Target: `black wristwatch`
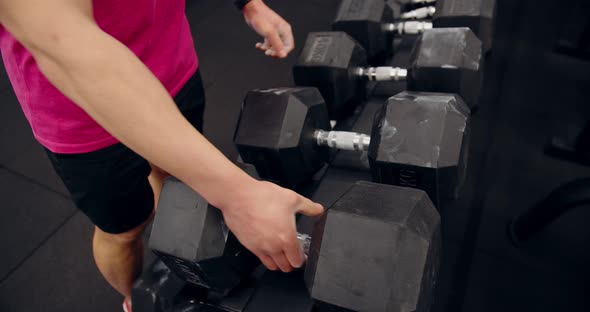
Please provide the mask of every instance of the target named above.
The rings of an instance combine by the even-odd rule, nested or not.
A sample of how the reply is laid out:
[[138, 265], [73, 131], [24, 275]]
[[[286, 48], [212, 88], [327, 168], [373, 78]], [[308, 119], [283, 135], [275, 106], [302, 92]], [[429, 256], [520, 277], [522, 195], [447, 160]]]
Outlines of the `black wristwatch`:
[[243, 10], [243, 8], [252, 0], [234, 0], [234, 4], [239, 10]]

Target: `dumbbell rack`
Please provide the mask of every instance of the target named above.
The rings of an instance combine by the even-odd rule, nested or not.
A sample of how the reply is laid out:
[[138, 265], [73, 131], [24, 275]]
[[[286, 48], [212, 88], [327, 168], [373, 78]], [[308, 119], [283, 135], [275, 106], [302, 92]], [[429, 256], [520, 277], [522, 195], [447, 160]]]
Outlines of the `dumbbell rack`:
[[[232, 297], [223, 299], [224, 308], [207, 305], [204, 311], [245, 311], [277, 311], [292, 312], [313, 311], [313, 302], [308, 293], [303, 280], [302, 271], [289, 274], [260, 270], [255, 276], [255, 280], [248, 287]], [[311, 183], [298, 190], [303, 195], [327, 207], [331, 206], [353, 183], [360, 180], [371, 181], [371, 175], [369, 170], [366, 155], [359, 156], [356, 152], [339, 151], [335, 152], [330, 166]], [[369, 100], [359, 106], [356, 114], [338, 123], [337, 129], [369, 134], [375, 113], [383, 104], [387, 97], [398, 93], [406, 89], [405, 81], [383, 85], [369, 85]], [[393, 66], [407, 66], [409, 58], [412, 37], [406, 37], [395, 42], [397, 54], [388, 63]], [[439, 209], [451, 211], [457, 206], [468, 207], [473, 198], [469, 193], [463, 195], [448, 207], [439, 207]], [[303, 216], [298, 221], [298, 230], [303, 233], [310, 234], [313, 228], [315, 219]], [[187, 298], [185, 293], [181, 299], [188, 303], [190, 299], [195, 299], [195, 305], [200, 305], [201, 298]], [[466, 184], [476, 181], [477, 177], [470, 171]], [[438, 301], [444, 304], [445, 299]]]
[[[246, 307], [243, 311], [263, 311], [306, 312], [313, 311], [313, 300], [310, 298], [304, 283], [302, 274], [298, 273], [292, 274], [285, 274], [267, 271], [260, 281], [259, 287]], [[367, 154], [363, 153], [359, 158], [359, 152], [349, 151], [336, 151], [330, 165], [321, 178], [321, 183], [317, 183], [315, 187], [310, 187], [301, 193], [326, 207], [331, 206], [355, 181], [372, 181], [368, 163]], [[386, 100], [387, 96], [373, 94], [378, 90], [377, 85], [368, 85], [369, 99], [358, 107], [354, 115], [336, 124], [339, 130], [370, 134], [374, 116], [378, 109], [382, 107]], [[406, 38], [395, 43], [402, 48], [389, 62], [397, 66], [408, 66], [410, 49], [402, 49], [413, 46], [408, 41], [416, 38]], [[298, 220], [298, 228], [300, 232], [310, 234], [315, 222], [314, 218], [303, 216]], [[390, 83], [387, 90], [391, 96], [407, 89], [406, 82]]]

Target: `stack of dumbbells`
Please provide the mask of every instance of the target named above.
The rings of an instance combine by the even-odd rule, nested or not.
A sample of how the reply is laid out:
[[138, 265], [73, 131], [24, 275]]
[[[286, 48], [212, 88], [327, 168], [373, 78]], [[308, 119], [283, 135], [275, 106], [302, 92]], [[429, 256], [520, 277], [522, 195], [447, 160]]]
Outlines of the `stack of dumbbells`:
[[[371, 181], [353, 181], [330, 202], [324, 215], [315, 221], [313, 228], [297, 235], [307, 258], [304, 270], [291, 274], [293, 280], [305, 285], [307, 291], [289, 293], [291, 288], [274, 282], [275, 293], [282, 293], [283, 299], [263, 298], [267, 274], [259, 260], [240, 244], [225, 225], [221, 213], [186, 185], [172, 177], [164, 183], [150, 237], [150, 247], [160, 258], [134, 285], [133, 304], [134, 311], [261, 311], [253, 301], [267, 301], [265, 311], [430, 311], [433, 304], [441, 251], [440, 213], [459, 196], [466, 169], [471, 114], [478, 107], [485, 55], [491, 50], [495, 0], [409, 0], [402, 6], [413, 10], [397, 15], [384, 0], [342, 0], [332, 31], [310, 33], [293, 71], [296, 87], [252, 90], [245, 96], [234, 139], [241, 158], [239, 165], [253, 177], [277, 183], [314, 199], [322, 196], [339, 174]], [[414, 35], [409, 65], [405, 68], [385, 66], [395, 60], [397, 36]], [[388, 83], [403, 91], [385, 98], [375, 97], [371, 90], [374, 83]], [[298, 304], [290, 304], [289, 297], [298, 297]]]

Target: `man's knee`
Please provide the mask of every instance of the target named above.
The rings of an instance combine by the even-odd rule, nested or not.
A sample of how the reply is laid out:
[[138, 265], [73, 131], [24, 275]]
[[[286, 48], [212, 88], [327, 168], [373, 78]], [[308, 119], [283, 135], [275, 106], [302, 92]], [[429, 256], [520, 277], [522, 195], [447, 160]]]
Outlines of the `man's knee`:
[[94, 237], [100, 240], [112, 243], [121, 244], [131, 244], [139, 241], [142, 239], [142, 235], [146, 228], [149, 223], [153, 217], [153, 212], [149, 219], [140, 225], [132, 229], [122, 233], [112, 234], [114, 233], [108, 233], [95, 226], [95, 230]]

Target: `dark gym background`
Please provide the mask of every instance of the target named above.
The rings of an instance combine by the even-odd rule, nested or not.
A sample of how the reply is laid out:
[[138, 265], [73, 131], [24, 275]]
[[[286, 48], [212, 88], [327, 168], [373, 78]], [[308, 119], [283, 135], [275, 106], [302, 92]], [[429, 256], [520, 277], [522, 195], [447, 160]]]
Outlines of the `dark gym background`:
[[[473, 118], [474, 129], [470, 149], [470, 174], [476, 177], [464, 188], [471, 202], [467, 210], [446, 212], [442, 219], [446, 229], [442, 270], [439, 283], [439, 311], [590, 311], [590, 276], [588, 266], [590, 259], [590, 214], [581, 209], [567, 215], [523, 248], [518, 249], [509, 244], [505, 232], [507, 222], [542, 198], [559, 185], [577, 177], [590, 176], [590, 168], [543, 155], [543, 147], [554, 132], [587, 116], [590, 111], [590, 62], [588, 58], [568, 56], [555, 52], [556, 43], [573, 11], [574, 1], [545, 1], [499, 0], [494, 47], [486, 72], [482, 109]], [[64, 187], [54, 174], [41, 148], [35, 141], [1, 65], [0, 73], [0, 311], [120, 311], [122, 299], [101, 278], [93, 263], [90, 242], [92, 227], [88, 220], [74, 208]], [[187, 0], [187, 10], [200, 59], [207, 93], [207, 103], [205, 135], [231, 158], [237, 155], [231, 140], [241, 100], [246, 91], [255, 88], [291, 85], [291, 69], [298, 50], [285, 61], [272, 61], [253, 48], [257, 38], [247, 27], [229, 0]], [[328, 29], [339, 0], [267, 0], [268, 4], [292, 23], [299, 49], [309, 31]]]

